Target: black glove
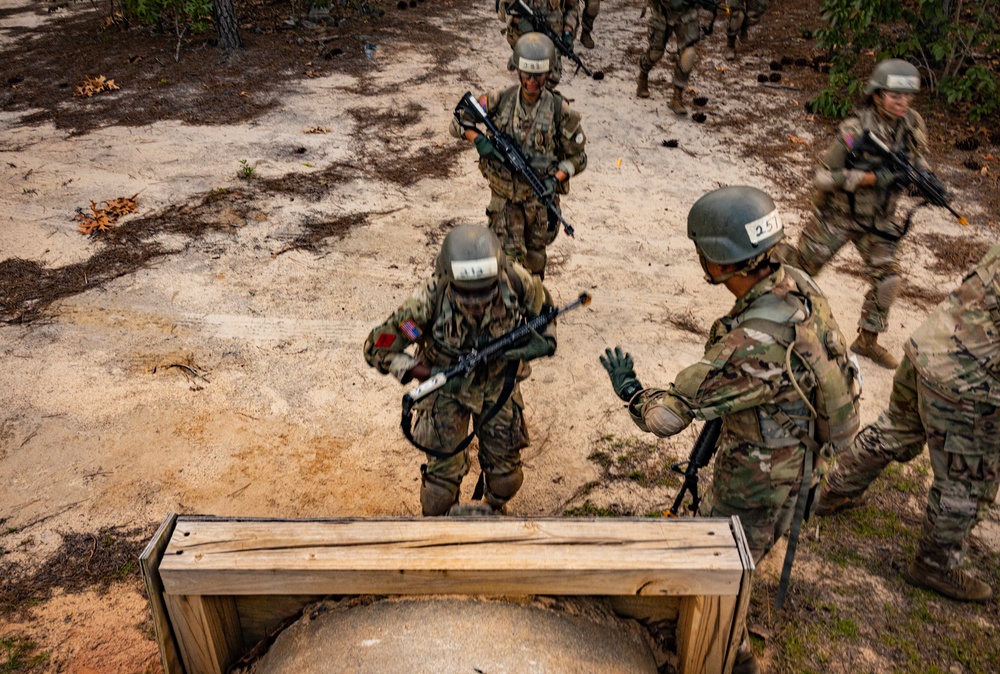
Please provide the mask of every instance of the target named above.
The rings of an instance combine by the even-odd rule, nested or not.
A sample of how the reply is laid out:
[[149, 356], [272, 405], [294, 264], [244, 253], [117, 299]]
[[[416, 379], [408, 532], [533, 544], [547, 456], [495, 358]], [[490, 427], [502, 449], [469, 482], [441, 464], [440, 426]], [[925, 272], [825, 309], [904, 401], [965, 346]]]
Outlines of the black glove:
[[629, 353], [623, 351], [620, 346], [616, 346], [613, 352], [610, 348], [605, 350], [605, 354], [599, 357], [600, 362], [609, 374], [615, 393], [624, 401], [629, 402], [635, 394], [643, 388], [641, 384], [637, 379], [633, 367], [633, 360]]
[[888, 168], [879, 168], [874, 172], [876, 177], [875, 188], [881, 191], [887, 191], [899, 185], [903, 175]]
[[949, 195], [947, 190], [945, 187], [937, 178], [933, 173], [928, 171], [923, 173], [923, 177], [927, 180], [934, 189], [938, 191], [943, 198], [947, 199]]
[[540, 357], [547, 357], [553, 355], [555, 351], [555, 343], [550, 339], [545, 337], [534, 330], [531, 330], [527, 342], [520, 346], [505, 352], [503, 356], [505, 360], [512, 361], [516, 360], [527, 361], [533, 360]]
[[569, 52], [573, 54], [573, 45], [574, 39], [572, 30], [567, 29], [563, 33], [562, 40], [566, 47]]
[[478, 134], [473, 141], [473, 142], [481, 158], [486, 159], [495, 158], [499, 158], [499, 157], [494, 146], [488, 137], [484, 134]]

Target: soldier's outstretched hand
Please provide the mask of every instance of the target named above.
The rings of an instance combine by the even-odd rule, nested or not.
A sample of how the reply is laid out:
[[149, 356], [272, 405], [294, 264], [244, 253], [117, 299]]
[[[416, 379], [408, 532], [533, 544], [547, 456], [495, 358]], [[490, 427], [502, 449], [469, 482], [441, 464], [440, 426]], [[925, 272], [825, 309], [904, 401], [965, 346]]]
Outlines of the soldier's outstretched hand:
[[619, 346], [616, 346], [613, 351], [609, 347], [599, 359], [604, 368], [610, 376], [612, 385], [618, 397], [627, 402], [642, 388], [634, 372], [634, 363], [632, 357]]

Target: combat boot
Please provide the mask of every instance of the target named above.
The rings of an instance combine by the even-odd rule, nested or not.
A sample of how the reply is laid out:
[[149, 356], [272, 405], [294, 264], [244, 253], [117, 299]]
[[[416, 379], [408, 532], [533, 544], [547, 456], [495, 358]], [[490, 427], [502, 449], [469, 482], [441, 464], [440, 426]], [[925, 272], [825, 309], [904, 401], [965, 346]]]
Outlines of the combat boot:
[[735, 60], [736, 56], [736, 38], [735, 34], [727, 37], [727, 46], [724, 54], [724, 58], [729, 61]]
[[585, 28], [581, 31], [580, 42], [585, 48], [590, 49], [594, 49], [595, 43], [592, 37], [589, 29]]
[[641, 69], [637, 78], [637, 88], [636, 95], [640, 98], [649, 98], [650, 94], [648, 86], [648, 72]]
[[861, 329], [857, 338], [851, 346], [851, 351], [868, 358], [878, 365], [887, 369], [896, 369], [899, 363], [886, 349], [877, 343], [878, 334], [867, 330]]
[[672, 111], [679, 116], [687, 115], [687, 110], [682, 101], [683, 88], [679, 87], [674, 87], [674, 92], [670, 104]]
[[741, 642], [737, 652], [732, 670], [732, 674], [761, 674], [761, 669], [758, 660], [751, 650], [747, 641]]
[[909, 564], [903, 575], [905, 580], [911, 585], [931, 589], [945, 596], [959, 601], [982, 602], [990, 600], [992, 596], [992, 590], [988, 584], [959, 569], [939, 569], [931, 566], [918, 559]]
[[827, 489], [825, 484], [820, 493], [817, 507], [815, 509], [813, 514], [822, 517], [829, 516], [837, 513], [864, 505], [867, 502], [863, 495], [858, 497], [853, 497], [842, 495]]

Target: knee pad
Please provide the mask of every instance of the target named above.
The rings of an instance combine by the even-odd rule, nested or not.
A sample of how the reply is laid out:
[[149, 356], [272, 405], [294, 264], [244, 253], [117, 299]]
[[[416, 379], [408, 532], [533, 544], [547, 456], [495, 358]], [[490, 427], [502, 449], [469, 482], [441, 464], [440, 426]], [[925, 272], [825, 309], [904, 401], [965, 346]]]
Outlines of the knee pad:
[[696, 54], [694, 47], [692, 46], [683, 50], [679, 56], [678, 61], [678, 69], [686, 75], [690, 74], [694, 66]]
[[459, 494], [459, 485], [454, 484], [427, 474], [422, 469], [422, 475], [420, 495], [423, 516], [438, 516], [445, 515], [458, 500]]
[[875, 281], [875, 298], [878, 305], [883, 308], [890, 307], [898, 295], [901, 283], [901, 276], [893, 274], [885, 278]]
[[513, 471], [503, 475], [485, 474], [486, 489], [485, 496], [489, 505], [495, 509], [499, 509], [518, 492], [523, 482], [523, 470], [519, 467]]
[[661, 60], [664, 54], [664, 50], [655, 50], [651, 49], [643, 54], [640, 59], [640, 69], [647, 73], [651, 71], [655, 64]]

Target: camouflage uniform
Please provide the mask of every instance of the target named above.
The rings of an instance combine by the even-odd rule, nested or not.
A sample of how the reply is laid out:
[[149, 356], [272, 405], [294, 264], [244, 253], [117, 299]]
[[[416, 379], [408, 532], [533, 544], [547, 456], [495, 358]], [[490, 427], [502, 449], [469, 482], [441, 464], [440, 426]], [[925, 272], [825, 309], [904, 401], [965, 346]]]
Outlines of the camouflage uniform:
[[[575, 35], [577, 30], [579, 12], [577, 0], [523, 0], [536, 16], [546, 17], [550, 27], [560, 39], [567, 30]], [[507, 25], [505, 32], [508, 43], [513, 50], [517, 40], [524, 34], [535, 30], [526, 19], [520, 19], [510, 15], [506, 12], [505, 3], [510, 0], [500, 0], [500, 17]], [[556, 58], [547, 83], [548, 88], [554, 88], [560, 83], [562, 72], [562, 58], [557, 48]], [[509, 70], [517, 70], [512, 58], [508, 65]]]
[[768, 0], [729, 0], [725, 6], [730, 10], [727, 25], [727, 37], [732, 38], [739, 37], [745, 40], [748, 27], [758, 24], [764, 13], [768, 10], [769, 4]]
[[[784, 413], [809, 434], [808, 409], [792, 384], [786, 368], [786, 347], [779, 343], [758, 320], [790, 326], [802, 323], [806, 317], [802, 295], [815, 307], [826, 302], [818, 288], [799, 271], [778, 265], [773, 273], [761, 280], [737, 302], [730, 313], [713, 324], [703, 359], [681, 371], [669, 389], [642, 389], [629, 403], [634, 422], [642, 429], [664, 437], [680, 431], [675, 425], [667, 432], [661, 419], [680, 417], [685, 427], [693, 418], [707, 420], [722, 417], [723, 427], [715, 463], [713, 481], [699, 509], [699, 515], [711, 517], [740, 516], [754, 560], [759, 562], [791, 524], [804, 466], [805, 446], [776, 421], [777, 410]], [[797, 355], [792, 355], [792, 370], [800, 385], [809, 396], [811, 376]], [[829, 327], [844, 341], [831, 317]]]
[[[557, 170], [563, 170], [569, 177], [558, 184], [558, 194], [568, 194], [570, 178], [586, 169], [585, 139], [580, 115], [572, 110], [560, 94], [544, 89], [533, 107], [526, 106], [520, 94], [520, 86], [516, 85], [503, 91], [493, 90], [478, 100], [498, 129], [512, 137], [533, 169], [541, 176], [553, 176]], [[535, 274], [543, 274], [547, 258], [546, 248], [557, 236], [559, 230], [558, 221], [550, 222], [547, 209], [535, 196], [528, 184], [513, 175], [496, 159], [480, 159], [479, 165], [490, 186], [492, 194], [487, 213], [490, 228], [500, 239], [507, 254]], [[457, 120], [453, 119], [450, 131], [457, 138], [464, 136]], [[559, 200], [556, 194], [554, 201], [558, 208]], [[474, 120], [468, 116], [467, 121], [471, 124]]]
[[675, 64], [673, 79], [673, 86], [680, 89], [686, 88], [695, 62], [694, 44], [700, 38], [701, 28], [698, 18], [698, 5], [681, 0], [648, 0], [649, 19], [648, 28], [648, 50], [640, 57], [640, 70], [648, 74], [664, 55], [667, 43], [673, 33], [675, 37], [678, 54]]
[[[364, 348], [365, 360], [383, 374], [391, 373], [406, 384], [408, 371], [421, 362], [440, 370], [454, 364], [459, 357], [480, 343], [504, 334], [525, 320], [537, 316], [551, 299], [540, 281], [518, 265], [511, 263], [501, 278], [497, 295], [477, 326], [468, 320], [458, 308], [451, 287], [440, 288], [436, 278], [416, 289], [408, 300], [382, 324], [371, 331]], [[420, 400], [415, 407], [414, 439], [422, 446], [443, 453], [452, 451], [468, 433], [470, 417], [475, 423], [499, 398], [504, 381], [505, 361], [499, 360], [474, 370], [468, 377], [449, 381], [445, 387]], [[500, 411], [479, 430], [479, 461], [486, 479], [486, 499], [492, 507], [499, 508], [517, 492], [523, 479], [520, 450], [528, 445], [528, 436], [523, 414], [524, 403], [516, 383], [513, 392]], [[444, 460], [427, 454], [427, 464], [423, 467], [422, 498], [426, 482], [449, 491], [457, 503], [461, 481], [471, 468], [467, 449]], [[555, 327], [551, 323], [544, 335], [555, 339]], [[403, 350], [415, 343], [415, 355]]]
[[920, 454], [927, 443], [934, 477], [929, 494], [918, 554], [924, 564], [941, 569], [957, 569], [965, 553], [967, 535], [997, 497], [1000, 473], [1000, 246], [994, 246], [974, 272], [932, 312], [904, 346], [905, 356], [894, 377], [889, 405], [875, 423], [862, 430], [849, 450], [840, 456], [829, 476], [829, 493], [852, 498], [860, 496], [891, 461], [908, 462]]
[[784, 261], [815, 276], [846, 242], [853, 242], [865, 264], [865, 273], [872, 282], [862, 307], [859, 328], [877, 334], [887, 330], [889, 310], [898, 293], [901, 281], [897, 255], [900, 240], [905, 233], [901, 224], [892, 220], [900, 189], [878, 190], [873, 186], [857, 187], [864, 171], [846, 168], [845, 162], [854, 144], [860, 141], [866, 131], [874, 132], [896, 152], [903, 152], [917, 168], [925, 172], [928, 168], [923, 156], [927, 148], [925, 124], [918, 113], [911, 110], [894, 126], [885, 122], [873, 106], [867, 106], [841, 124], [835, 141], [822, 156], [815, 178], [816, 218], [807, 223], [795, 251], [785, 247], [781, 256]]

